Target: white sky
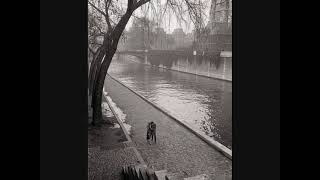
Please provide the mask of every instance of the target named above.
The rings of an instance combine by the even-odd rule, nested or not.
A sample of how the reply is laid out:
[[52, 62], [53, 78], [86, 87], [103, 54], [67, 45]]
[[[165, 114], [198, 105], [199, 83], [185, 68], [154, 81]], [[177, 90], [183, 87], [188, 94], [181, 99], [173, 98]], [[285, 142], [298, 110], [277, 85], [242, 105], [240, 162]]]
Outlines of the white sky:
[[[191, 22], [187, 24], [183, 22], [182, 21], [181, 25], [179, 24], [175, 15], [171, 12], [170, 13], [166, 13], [166, 17], [165, 17], [162, 19], [155, 22], [161, 22], [160, 27], [164, 28], [164, 30], [168, 33], [172, 33], [175, 28], [182, 28], [185, 33], [189, 33], [192, 32], [194, 26], [192, 22], [190, 21]], [[206, 15], [209, 16], [210, 5], [212, 4], [208, 3], [212, 1], [208, 0], [200, 0], [202, 3], [206, 3], [207, 8], [206, 11]], [[142, 14], [141, 8], [146, 8], [146, 7], [148, 3], [143, 6], [135, 11], [134, 14], [137, 16], [141, 16]], [[126, 30], [129, 30], [130, 26], [131, 27], [134, 17], [131, 17], [126, 27]], [[152, 19], [155, 17], [153, 16], [150, 10], [150, 13], [146, 16], [150, 19]], [[185, 19], [189, 19], [187, 13]], [[163, 3], [166, 1], [164, 0], [159, 0]], [[154, 0], [154, 2], [158, 1], [159, 2], [158, 0]], [[207, 22], [206, 19], [205, 22]]]

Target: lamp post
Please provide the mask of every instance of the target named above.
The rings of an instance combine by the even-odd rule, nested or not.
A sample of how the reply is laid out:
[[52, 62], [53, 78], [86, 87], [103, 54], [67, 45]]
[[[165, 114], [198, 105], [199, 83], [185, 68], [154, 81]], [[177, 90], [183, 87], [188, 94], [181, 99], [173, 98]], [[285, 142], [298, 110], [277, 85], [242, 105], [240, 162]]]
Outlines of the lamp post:
[[[196, 71], [197, 69], [196, 56], [197, 53], [195, 49], [193, 52], [194, 57], [195, 69]], [[198, 72], [194, 73], [197, 74], [197, 73]]]
[[147, 64], [147, 57], [148, 49], [145, 49], [145, 64]]

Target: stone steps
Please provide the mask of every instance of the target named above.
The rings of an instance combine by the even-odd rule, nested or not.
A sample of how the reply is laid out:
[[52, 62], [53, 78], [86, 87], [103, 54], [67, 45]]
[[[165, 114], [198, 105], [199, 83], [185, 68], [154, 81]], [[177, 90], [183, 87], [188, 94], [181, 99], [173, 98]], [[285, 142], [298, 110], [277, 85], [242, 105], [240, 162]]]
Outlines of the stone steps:
[[183, 178], [180, 174], [176, 173], [167, 173], [166, 177], [165, 175], [165, 180], [183, 180]]
[[155, 171], [155, 175], [157, 179], [158, 180], [165, 180], [165, 176], [167, 175], [167, 170], [161, 170], [159, 171]]
[[139, 166], [124, 166], [122, 169], [122, 180], [209, 180], [209, 178], [206, 174], [196, 175], [198, 176], [184, 178], [183, 176], [178, 173], [167, 172], [167, 170], [163, 170], [155, 171], [152, 169], [142, 165], [137, 165]]
[[184, 178], [183, 180], [209, 180], [209, 176], [205, 174], [200, 174], [202, 175], [198, 175], [193, 177]]

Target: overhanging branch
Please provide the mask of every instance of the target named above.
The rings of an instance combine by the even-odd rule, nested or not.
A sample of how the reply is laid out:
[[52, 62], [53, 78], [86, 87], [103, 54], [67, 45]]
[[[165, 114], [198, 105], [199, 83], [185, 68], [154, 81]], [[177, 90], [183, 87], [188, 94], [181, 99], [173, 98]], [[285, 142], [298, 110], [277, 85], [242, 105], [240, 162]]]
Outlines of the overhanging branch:
[[92, 3], [89, 1], [87, 2], [96, 10], [105, 17], [108, 16], [106, 14], [97, 7]]
[[108, 31], [111, 30], [112, 30], [112, 25], [111, 27], [110, 19], [108, 11], [111, 3], [111, 0], [104, 0], [105, 4], [105, 14], [106, 14], [105, 18], [108, 26]]
[[136, 3], [135, 8], [136, 9], [148, 2], [151, 0], [140, 0], [140, 1]]

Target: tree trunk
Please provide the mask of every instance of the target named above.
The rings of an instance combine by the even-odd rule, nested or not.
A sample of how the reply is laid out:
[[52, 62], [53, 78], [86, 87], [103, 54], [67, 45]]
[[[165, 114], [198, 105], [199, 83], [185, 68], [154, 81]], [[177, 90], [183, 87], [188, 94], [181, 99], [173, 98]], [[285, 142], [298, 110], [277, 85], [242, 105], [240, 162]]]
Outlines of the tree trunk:
[[92, 97], [93, 105], [93, 125], [100, 123], [102, 119], [102, 110], [101, 106], [103, 93], [103, 90], [105, 78], [113, 56], [115, 52], [109, 51], [108, 50], [102, 64], [101, 65], [97, 74], [97, 78], [95, 84], [94, 93]]
[[93, 74], [95, 69], [94, 65], [95, 67], [96, 55], [98, 54], [93, 54], [92, 60], [90, 64], [89, 70], [88, 85], [89, 91], [89, 95], [93, 94], [92, 93], [92, 84]]
[[105, 46], [107, 45], [104, 45], [101, 50], [100, 50], [98, 55], [97, 55], [94, 68], [92, 76], [91, 87], [90, 87], [92, 91], [92, 102], [91, 106], [93, 109], [95, 98], [94, 99], [95, 94], [94, 94], [96, 87], [96, 83], [98, 82], [98, 78], [100, 73], [101, 63], [102, 62], [106, 52], [107, 47]]
[[100, 46], [95, 54], [94, 53], [93, 59], [90, 66], [89, 77], [89, 95], [92, 95], [93, 87], [94, 83], [93, 83], [95, 78], [97, 67], [100, 64], [97, 62], [101, 62], [101, 58], [102, 59], [100, 54], [101, 50], [99, 49], [101, 48]]
[[93, 118], [92, 125], [95, 125], [102, 121], [102, 117], [101, 104], [102, 98], [102, 94], [104, 82], [101, 80], [100, 76], [98, 76], [98, 80], [96, 84], [95, 85], [96, 88], [95, 89], [92, 96]]
[[[130, 8], [122, 18], [112, 32], [113, 33], [108, 34], [104, 37], [104, 41], [102, 47], [102, 48], [97, 58], [97, 62], [98, 64], [96, 74], [96, 79], [93, 83], [93, 94], [92, 98], [93, 118], [92, 125], [95, 125], [102, 121], [102, 110], [101, 106], [102, 100], [103, 90], [105, 78], [112, 59], [116, 51], [120, 37], [126, 25], [132, 14], [134, 9]], [[105, 56], [103, 60], [103, 58], [104, 54]], [[102, 60], [102, 64], [100, 64], [101, 62]]]
[[[102, 111], [101, 107], [103, 91], [104, 81], [109, 66], [111, 62], [111, 60], [115, 52], [115, 50], [112, 55], [112, 53], [110, 41], [110, 36], [106, 37], [105, 36], [105, 40], [100, 50], [98, 56], [97, 54], [95, 69], [93, 74], [92, 89], [92, 102], [91, 106], [93, 109], [93, 120], [92, 124], [94, 125], [99, 123], [102, 119]], [[109, 64], [105, 63], [109, 62]]]

